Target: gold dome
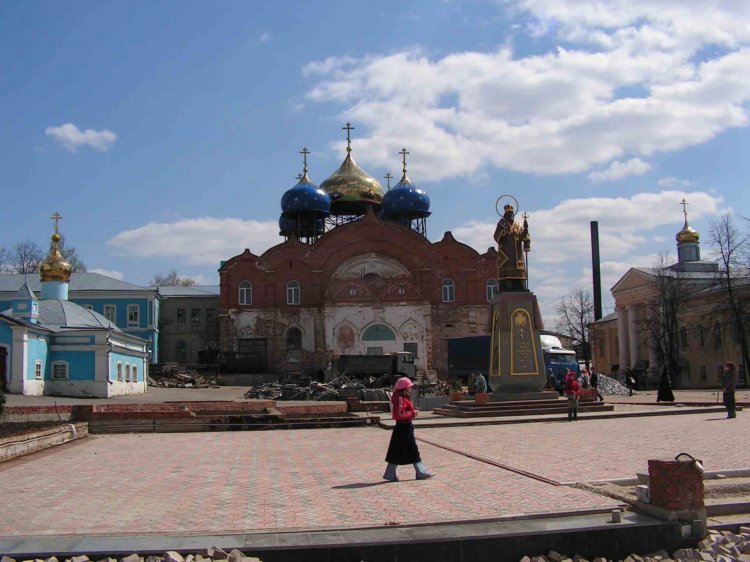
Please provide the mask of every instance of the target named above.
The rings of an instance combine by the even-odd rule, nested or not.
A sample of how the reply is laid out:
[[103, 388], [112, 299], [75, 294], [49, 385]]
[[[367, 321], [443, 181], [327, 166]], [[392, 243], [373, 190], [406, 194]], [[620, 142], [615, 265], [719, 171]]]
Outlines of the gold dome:
[[381, 204], [384, 192], [381, 184], [374, 178], [365, 173], [356, 163], [349, 152], [342, 164], [328, 179], [321, 182], [320, 186], [331, 198], [332, 203], [331, 210], [332, 214], [355, 214], [364, 213], [367, 206]]
[[55, 281], [68, 282], [71, 276], [72, 268], [70, 264], [66, 262], [59, 250], [59, 242], [61, 238], [57, 231], [57, 223], [55, 226], [56, 232], [51, 236], [52, 242], [50, 252], [46, 259], [40, 265], [40, 278], [42, 282], [47, 281]]
[[677, 233], [676, 238], [677, 243], [699, 243], [699, 236], [698, 232], [688, 225], [686, 221], [681, 231]]

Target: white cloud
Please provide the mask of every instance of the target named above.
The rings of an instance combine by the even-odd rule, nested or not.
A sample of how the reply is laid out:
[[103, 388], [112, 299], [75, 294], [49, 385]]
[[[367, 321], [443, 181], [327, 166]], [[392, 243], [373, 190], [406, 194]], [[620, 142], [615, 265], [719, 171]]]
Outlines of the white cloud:
[[62, 147], [74, 154], [80, 146], [88, 146], [99, 151], [106, 152], [116, 141], [118, 137], [114, 132], [105, 129], [100, 131], [92, 129], [87, 129], [82, 131], [75, 125], [71, 123], [67, 123], [57, 127], [46, 127], [45, 134], [52, 137], [58, 141]]
[[99, 268], [95, 268], [87, 270], [92, 273], [97, 273], [101, 275], [119, 280], [124, 280], [124, 273], [116, 270], [110, 270]]
[[306, 98], [314, 102], [338, 102], [346, 119], [361, 126], [353, 148], [367, 164], [387, 167], [404, 144], [413, 154], [409, 169], [422, 180], [473, 175], [488, 166], [542, 174], [579, 173], [631, 156], [629, 171], [644, 157], [704, 143], [732, 127], [747, 127], [750, 96], [750, 28], [742, 23], [750, 20], [750, 3], [722, 2], [690, 7], [678, 0], [601, 1], [528, 0], [517, 4], [518, 16], [530, 20], [562, 46], [542, 54], [519, 56], [508, 45], [491, 52], [461, 52], [434, 59], [418, 48], [387, 54], [371, 54], [360, 58], [334, 57], [309, 63], [302, 71], [315, 81]]
[[147, 258], [174, 258], [187, 265], [210, 265], [218, 268], [220, 261], [240, 253], [242, 248], [249, 248], [257, 255], [283, 240], [278, 235], [278, 224], [274, 221], [263, 221], [230, 219], [208, 218], [186, 219], [171, 223], [150, 223], [142, 227], [122, 232], [115, 236], [107, 242], [120, 255]]
[[262, 32], [258, 39], [258, 43], [265, 44], [269, 42], [270, 42], [272, 37], [270, 33], [266, 32]]
[[694, 185], [694, 182], [684, 179], [680, 179], [675, 177], [671, 177], [661, 178], [663, 179], [658, 180], [657, 185], [661, 187], [669, 188], [686, 187], [690, 187]]
[[197, 285], [219, 285], [219, 280], [218, 273], [212, 276], [208, 276], [203, 274], [188, 274], [187, 276], [194, 280]]
[[639, 175], [643, 175], [651, 169], [651, 165], [638, 158], [634, 158], [626, 161], [615, 161], [610, 164], [609, 167], [603, 170], [591, 172], [588, 176], [593, 183], [597, 183], [620, 180], [628, 176]]

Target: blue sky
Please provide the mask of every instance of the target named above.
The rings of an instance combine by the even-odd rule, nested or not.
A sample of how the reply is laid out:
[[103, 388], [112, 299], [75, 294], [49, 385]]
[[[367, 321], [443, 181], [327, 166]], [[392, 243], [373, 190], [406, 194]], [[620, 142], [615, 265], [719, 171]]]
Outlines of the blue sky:
[[345, 156], [344, 123], [352, 122], [353, 156], [374, 177], [400, 173], [400, 148], [409, 149], [409, 178], [429, 193], [432, 203], [427, 236], [436, 241], [447, 231], [481, 251], [492, 245], [496, 197], [512, 193], [528, 214], [532, 234], [531, 285], [547, 312], [576, 287], [590, 287], [589, 220], [599, 220], [604, 283], [607, 290], [630, 266], [650, 266], [665, 250], [675, 254], [674, 235], [682, 226], [681, 198], [687, 198], [690, 224], [703, 234], [703, 255], [708, 257], [707, 224], [723, 212], [746, 214], [750, 173], [748, 115], [750, 91], [750, 3], [721, 1], [686, 7], [683, 0], [540, 0], [363, 2], [17, 1], [0, 2], [0, 193], [1, 247], [31, 238], [46, 248], [54, 211], [62, 213], [61, 229], [89, 268], [141, 285], [173, 268], [204, 283], [216, 283], [218, 263], [249, 248], [259, 254], [278, 241], [279, 200], [301, 170], [300, 148], [308, 146], [310, 179], [319, 184], [336, 169]]

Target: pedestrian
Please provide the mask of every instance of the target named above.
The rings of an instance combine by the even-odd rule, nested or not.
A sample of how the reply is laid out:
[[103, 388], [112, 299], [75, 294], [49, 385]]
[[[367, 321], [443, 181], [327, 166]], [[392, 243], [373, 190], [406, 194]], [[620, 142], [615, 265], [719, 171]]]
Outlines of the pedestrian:
[[661, 372], [660, 378], [660, 382], [657, 393], [657, 402], [674, 402], [674, 395], [672, 391], [671, 382], [668, 370], [665, 366]]
[[394, 426], [385, 460], [388, 464], [383, 476], [385, 480], [395, 482], [399, 480], [396, 473], [398, 465], [404, 465], [413, 464], [417, 480], [427, 479], [435, 475], [422, 463], [420, 453], [414, 435], [413, 419], [417, 417], [419, 411], [414, 408], [411, 398], [410, 390], [415, 384], [407, 377], [401, 377], [396, 381], [391, 399], [392, 411], [392, 418], [397, 422]]
[[590, 383], [591, 387], [595, 390], [596, 394], [598, 400], [603, 402], [604, 400], [601, 394], [598, 389], [598, 375], [595, 369], [592, 368], [590, 375]]
[[568, 369], [565, 369], [564, 393], [568, 401], [568, 421], [577, 421], [578, 402], [581, 392], [581, 387], [575, 374]]
[[722, 381], [723, 393], [723, 403], [727, 410], [727, 418], [736, 418], [735, 387], [736, 389], [736, 365], [731, 361], [727, 361], [724, 365], [724, 369], [721, 381]]
[[486, 393], [488, 389], [486, 379], [482, 373], [476, 373], [475, 384], [475, 393]]
[[626, 373], [625, 378], [626, 385], [629, 391], [629, 396], [633, 396], [633, 389], [635, 388], [636, 384], [635, 378], [632, 372], [629, 368]]

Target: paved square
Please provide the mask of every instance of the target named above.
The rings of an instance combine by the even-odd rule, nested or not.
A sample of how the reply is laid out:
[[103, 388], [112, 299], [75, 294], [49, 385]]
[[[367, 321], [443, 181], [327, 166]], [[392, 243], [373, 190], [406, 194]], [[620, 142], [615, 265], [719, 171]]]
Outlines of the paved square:
[[[627, 477], [646, 470], [648, 458], [670, 458], [683, 450], [703, 459], [708, 470], [750, 467], [750, 416], [741, 415], [735, 420], [724, 420], [720, 413], [687, 415], [453, 428], [417, 429], [417, 437], [440, 444], [419, 443], [424, 460], [438, 475], [427, 481], [414, 481], [412, 467], [399, 468], [400, 483], [385, 483], [381, 479], [390, 432], [375, 428], [352, 428], [278, 431], [157, 434], [100, 435], [0, 465], [3, 482], [3, 508], [0, 512], [0, 537], [97, 534], [213, 534], [300, 529], [345, 528], [477, 520], [504, 516], [614, 508], [617, 501], [574, 488], [550, 484], [498, 467], [494, 462], [561, 482]], [[489, 461], [472, 459], [465, 452]]]

